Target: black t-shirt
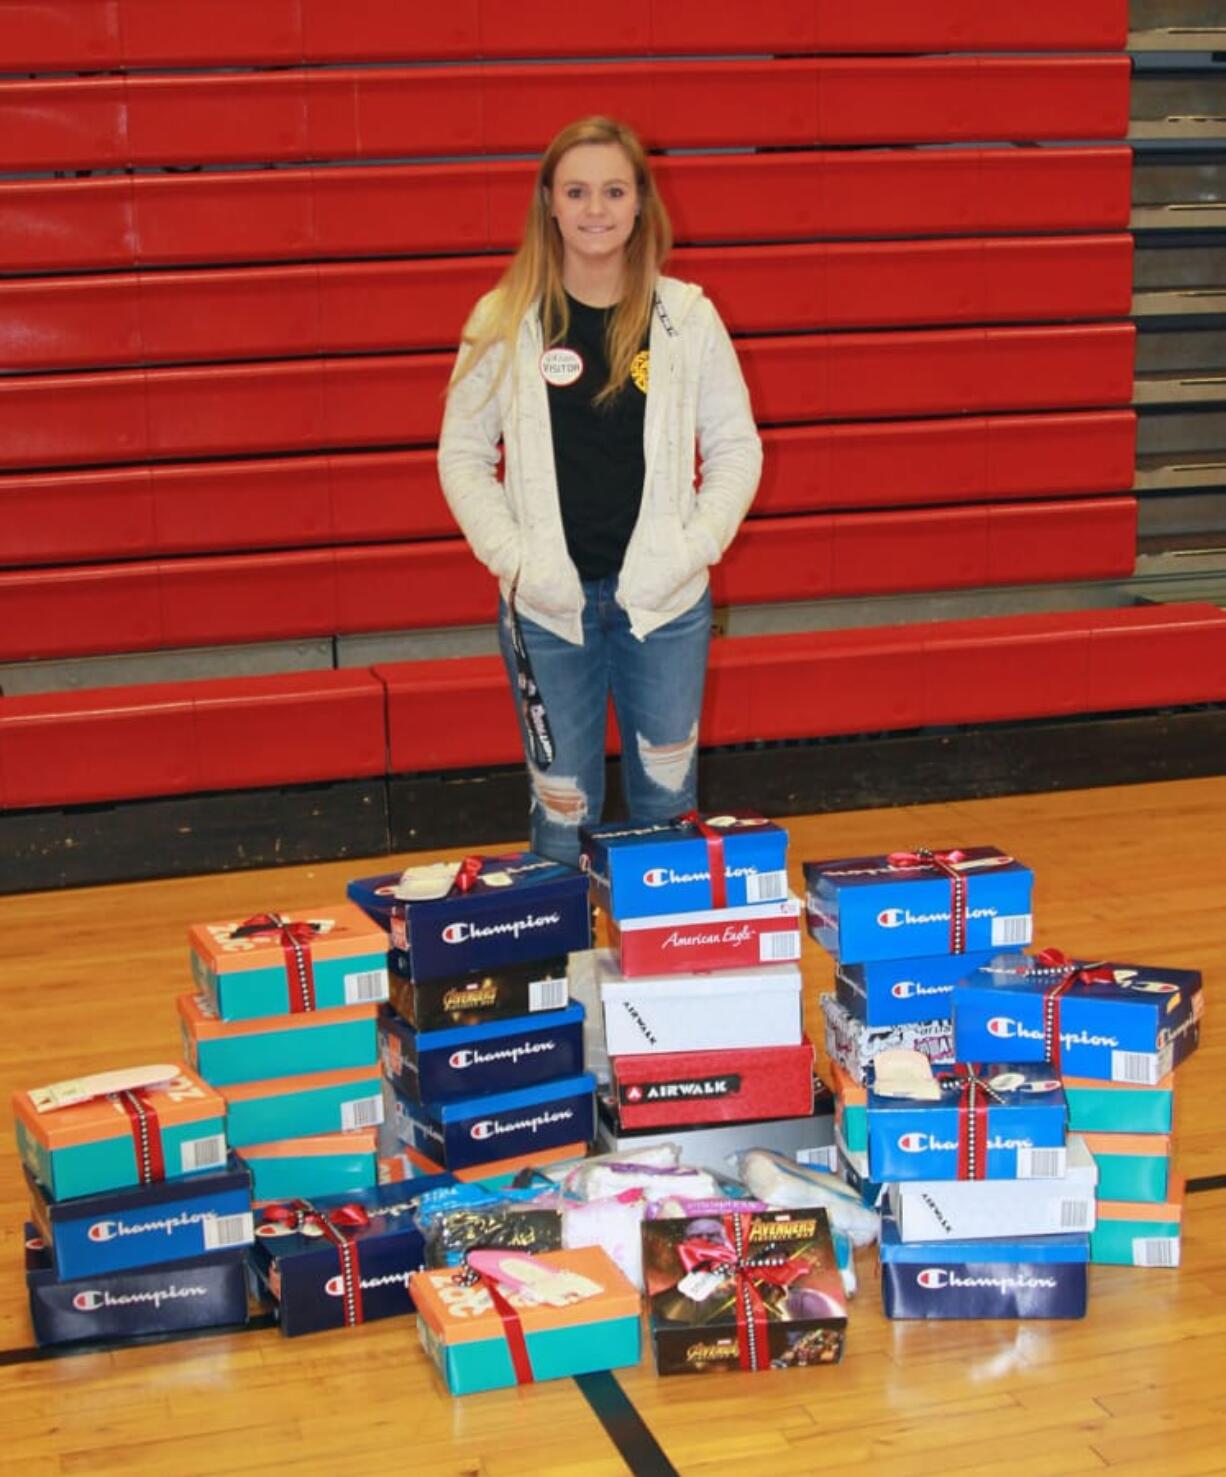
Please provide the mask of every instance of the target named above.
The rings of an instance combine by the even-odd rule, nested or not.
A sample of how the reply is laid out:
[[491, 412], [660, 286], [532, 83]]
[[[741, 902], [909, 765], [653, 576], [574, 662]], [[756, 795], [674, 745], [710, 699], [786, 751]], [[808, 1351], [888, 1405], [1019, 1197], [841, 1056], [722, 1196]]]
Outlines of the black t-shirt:
[[540, 366], [547, 385], [561, 514], [569, 552], [582, 580], [596, 580], [619, 572], [639, 512], [645, 473], [643, 434], [649, 357], [645, 346], [634, 361], [630, 378], [619, 395], [600, 406], [592, 403], [608, 379], [605, 328], [613, 308], [594, 308], [568, 296], [570, 327], [564, 343], [545, 351]]

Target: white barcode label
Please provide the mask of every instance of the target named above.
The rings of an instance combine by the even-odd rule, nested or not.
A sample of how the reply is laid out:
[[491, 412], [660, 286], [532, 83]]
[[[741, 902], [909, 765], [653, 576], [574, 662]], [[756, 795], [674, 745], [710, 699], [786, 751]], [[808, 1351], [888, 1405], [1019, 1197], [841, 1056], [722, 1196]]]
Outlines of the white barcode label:
[[783, 870], [752, 873], [745, 878], [746, 900], [749, 904], [781, 900], [787, 896], [787, 873]]
[[801, 944], [799, 931], [771, 931], [759, 934], [760, 962], [780, 962], [800, 959]]
[[991, 943], [993, 947], [1007, 947], [1027, 944], [1031, 942], [1033, 921], [1030, 913], [1019, 915], [1007, 915], [994, 917], [991, 922]]
[[1154, 1086], [1160, 1079], [1160, 1064], [1157, 1056], [1151, 1053], [1131, 1052], [1112, 1050], [1111, 1055], [1111, 1080], [1141, 1085]]
[[345, 975], [343, 981], [345, 1004], [373, 1003], [388, 1000], [388, 971], [384, 968]]
[[207, 1215], [201, 1222], [204, 1243], [206, 1250], [216, 1250], [251, 1243], [254, 1239], [253, 1215], [250, 1211], [226, 1216]]
[[1148, 1238], [1134, 1238], [1132, 1242], [1132, 1264], [1141, 1267], [1176, 1267], [1180, 1265], [1180, 1241], [1178, 1237], [1152, 1237]]
[[568, 1001], [568, 980], [564, 977], [531, 981], [529, 985], [529, 1012], [558, 1009], [565, 1007]]
[[1018, 1147], [1017, 1152], [1017, 1179], [1028, 1179], [1062, 1178], [1066, 1172], [1066, 1150], [1062, 1148], [1026, 1148]]
[[1061, 1232], [1087, 1231], [1093, 1229], [1095, 1218], [1093, 1201], [1084, 1199], [1067, 1199], [1059, 1202], [1058, 1226]]
[[202, 1138], [182, 1142], [180, 1148], [181, 1172], [185, 1174], [222, 1164], [226, 1156], [226, 1143], [224, 1135], [219, 1133]]
[[379, 1095], [342, 1102], [341, 1109], [342, 1128], [347, 1131], [355, 1129], [379, 1126], [383, 1121], [383, 1098]]
[[797, 1162], [805, 1166], [817, 1168], [831, 1172], [838, 1172], [838, 1151], [835, 1144], [826, 1146], [798, 1150], [796, 1156]]

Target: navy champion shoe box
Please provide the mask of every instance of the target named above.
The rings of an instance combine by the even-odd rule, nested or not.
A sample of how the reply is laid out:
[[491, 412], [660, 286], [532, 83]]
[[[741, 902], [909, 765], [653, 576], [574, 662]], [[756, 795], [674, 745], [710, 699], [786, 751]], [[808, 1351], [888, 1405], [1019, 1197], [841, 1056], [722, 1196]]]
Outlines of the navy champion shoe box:
[[25, 1224], [26, 1280], [35, 1341], [41, 1346], [80, 1341], [101, 1341], [176, 1333], [196, 1329], [245, 1325], [249, 1316], [243, 1251], [239, 1248], [168, 1264], [67, 1280], [56, 1279], [49, 1248], [33, 1224]]
[[421, 983], [413, 981], [409, 952], [392, 947], [388, 954], [389, 1000], [396, 1013], [420, 1030], [441, 1030], [459, 1026], [481, 1025], [489, 1021], [564, 1009], [569, 1000], [568, 955]]

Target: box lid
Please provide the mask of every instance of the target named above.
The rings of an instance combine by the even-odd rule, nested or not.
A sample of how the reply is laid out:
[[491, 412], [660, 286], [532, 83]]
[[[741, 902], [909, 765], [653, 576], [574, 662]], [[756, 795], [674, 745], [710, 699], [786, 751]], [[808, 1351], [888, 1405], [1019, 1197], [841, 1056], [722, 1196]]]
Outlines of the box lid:
[[392, 1015], [384, 1017], [399, 1031], [415, 1037], [418, 1053], [483, 1044], [527, 1032], [546, 1033], [573, 1026], [582, 1026], [585, 1018], [584, 1007], [577, 1001], [557, 1010], [503, 1018], [468, 1026], [457, 1026], [419, 1032], [410, 1024]]
[[794, 894], [785, 899], [773, 902], [750, 904], [736, 907], [624, 918], [617, 921], [614, 928], [624, 934], [675, 927], [694, 928], [709, 925], [725, 926], [730, 924], [795, 920], [799, 928], [800, 900]]
[[309, 946], [313, 960], [337, 959], [372, 953], [386, 953], [387, 944], [384, 933], [356, 904], [345, 902], [324, 905], [319, 908], [192, 925], [187, 932], [191, 948], [215, 973], [235, 973], [280, 965], [284, 956], [279, 927], [272, 920], [306, 924], [310, 929]]
[[[803, 984], [799, 965], [793, 963], [767, 964], [722, 970], [679, 973], [646, 974], [627, 977], [618, 969], [618, 953], [611, 949], [600, 949], [595, 952], [595, 971], [602, 997], [615, 999], [647, 990], [653, 995], [697, 999], [701, 997], [733, 997], [745, 994], [796, 994]], [[704, 915], [690, 914], [684, 916], [691, 919]]]
[[27, 1167], [22, 1167], [36, 1217], [41, 1219], [43, 1214], [52, 1225], [137, 1209], [142, 1210], [178, 1201], [203, 1199], [236, 1191], [251, 1192], [251, 1174], [232, 1154], [225, 1169], [166, 1180], [147, 1185], [106, 1191], [59, 1201], [52, 1201]]
[[1061, 1234], [1006, 1238], [902, 1242], [895, 1218], [885, 1211], [881, 1223], [880, 1259], [884, 1263], [966, 1262], [971, 1263], [1085, 1263], [1088, 1259], [1089, 1239], [1087, 1235]]
[[[939, 879], [947, 875], [928, 861], [919, 860], [891, 863], [891, 855], [880, 854], [856, 857], [804, 862], [805, 878], [810, 885], [816, 883], [835, 888], [859, 888], [887, 883]], [[967, 877], [1027, 872], [1031, 870], [994, 846], [971, 846], [957, 849], [960, 859], [953, 863]]]
[[[132, 1120], [118, 1095], [111, 1093], [41, 1113], [37, 1111], [29, 1091], [18, 1090], [12, 1098], [14, 1112], [30, 1135], [50, 1151], [85, 1143], [126, 1136], [132, 1132]], [[141, 1096], [154, 1110], [160, 1127], [183, 1125], [224, 1117], [226, 1105], [218, 1091], [182, 1065], [174, 1064], [174, 1076], [159, 1084], [140, 1090]], [[89, 1078], [81, 1081], [88, 1087]]]
[[1171, 1155], [1171, 1137], [1167, 1134], [1140, 1134], [1101, 1132], [1085, 1132], [1083, 1136], [1086, 1144], [1092, 1154], [1105, 1156], [1120, 1155], [1163, 1158]]
[[242, 1160], [267, 1160], [320, 1157], [347, 1154], [374, 1155], [377, 1150], [377, 1130], [361, 1128], [246, 1145], [234, 1151]]
[[378, 1013], [378, 1003], [348, 1005], [311, 1011], [250, 1018], [238, 1021], [222, 1021], [214, 1012], [207, 996], [190, 992], [176, 996], [176, 1010], [196, 1040], [236, 1039], [289, 1030], [306, 1030], [363, 1021], [373, 1021]]
[[220, 1089], [227, 1103], [249, 1101], [323, 1089], [371, 1083], [381, 1084], [381, 1070], [377, 1064], [373, 1064], [301, 1075], [226, 1085]]
[[425, 1115], [445, 1124], [463, 1121], [475, 1115], [486, 1117], [492, 1114], [536, 1106], [579, 1094], [595, 1094], [595, 1078], [590, 1074], [584, 1073], [570, 1077], [558, 1079], [527, 1088], [461, 1099], [445, 1103], [422, 1104], [422, 1109]]

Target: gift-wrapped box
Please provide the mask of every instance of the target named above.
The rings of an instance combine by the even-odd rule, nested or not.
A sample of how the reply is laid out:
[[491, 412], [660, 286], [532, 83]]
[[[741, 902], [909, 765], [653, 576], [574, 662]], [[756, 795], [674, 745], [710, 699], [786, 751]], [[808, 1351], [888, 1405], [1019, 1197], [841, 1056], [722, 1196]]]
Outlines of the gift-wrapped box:
[[791, 896], [780, 901], [698, 912], [629, 918], [610, 924], [610, 940], [617, 952], [619, 969], [627, 977], [737, 969], [764, 964], [793, 962], [800, 959], [799, 901]]
[[254, 1197], [257, 1201], [289, 1198], [340, 1195], [372, 1187], [379, 1182], [377, 1135], [374, 1129], [357, 1129], [248, 1145], [236, 1150], [236, 1156], [251, 1171]]
[[232, 1147], [267, 1143], [286, 1138], [377, 1126], [382, 1120], [381, 1072], [377, 1061], [372, 1065], [263, 1081], [232, 1084], [221, 1090], [227, 1106], [227, 1132]]
[[418, 1311], [418, 1335], [454, 1395], [639, 1364], [640, 1352], [639, 1293], [599, 1246], [529, 1256], [516, 1252], [493, 1253], [508, 1280], [486, 1274], [467, 1286], [463, 1270], [424, 1270], [411, 1279], [410, 1290]]
[[379, 1023], [380, 1049], [385, 1076], [404, 1096], [420, 1101], [441, 1102], [486, 1093], [510, 1092], [583, 1072], [584, 1007], [574, 1003], [562, 1010], [437, 1031], [417, 1031], [386, 1007]]
[[1090, 1242], [1090, 1259], [1092, 1263], [1144, 1267], [1178, 1267], [1180, 1263], [1182, 1221], [1186, 1188], [1186, 1183], [1181, 1176], [1172, 1176], [1167, 1198], [1160, 1202], [1098, 1201], [1097, 1222]]
[[183, 1260], [248, 1244], [253, 1236], [250, 1174], [233, 1162], [222, 1169], [205, 1174], [53, 1202], [27, 1169], [25, 1173], [31, 1200], [31, 1217], [42, 1239], [49, 1245], [57, 1276], [70, 1279]]
[[721, 1124], [689, 1123], [649, 1129], [629, 1129], [619, 1126], [613, 1101], [602, 1098], [598, 1102], [597, 1129], [597, 1151], [601, 1153], [625, 1153], [662, 1144], [676, 1144], [681, 1150], [682, 1163], [693, 1165], [723, 1165], [729, 1155], [753, 1148], [771, 1149], [788, 1155], [805, 1164], [824, 1163], [832, 1142], [832, 1101], [826, 1093], [819, 1093], [811, 1113], [790, 1117], [776, 1117]]
[[188, 993], [176, 998], [185, 1055], [190, 1066], [206, 1081], [217, 1086], [365, 1066], [377, 1061], [376, 1005], [358, 1005], [230, 1022], [219, 1020], [206, 995]]
[[[15, 1093], [12, 1100], [20, 1157], [53, 1199], [65, 1199], [207, 1172], [224, 1164], [226, 1156], [225, 1105], [220, 1095], [192, 1072], [174, 1063], [120, 1073], [106, 1073]], [[121, 1080], [134, 1084], [119, 1091], [106, 1090]]]
[[919, 1051], [936, 1065], [951, 1065], [955, 1059], [952, 1022], [947, 1019], [873, 1027], [855, 1019], [833, 994], [821, 994], [819, 1003], [824, 1019], [826, 1052], [831, 1061], [838, 1064], [854, 1082], [867, 1081], [873, 1061], [885, 1050], [906, 1049]]
[[879, 960], [858, 964], [839, 963], [835, 971], [835, 993], [839, 1002], [851, 1016], [871, 1027], [882, 1027], [919, 1022], [950, 1020], [954, 984], [994, 956], [989, 951], [967, 955], [936, 955], [919, 958]]
[[620, 971], [613, 950], [597, 950], [596, 965], [609, 1055], [711, 1050], [733, 1047], [795, 1046], [802, 1038], [801, 972], [797, 964], [763, 965], [711, 973], [627, 977]]
[[447, 1175], [395, 1185], [360, 1189], [330, 1197], [298, 1196], [263, 1206], [257, 1215], [256, 1237], [249, 1256], [256, 1276], [275, 1301], [281, 1333], [289, 1337], [411, 1313], [414, 1309], [408, 1290], [411, 1276], [423, 1265], [423, 1236], [414, 1214], [422, 1195], [453, 1181]]
[[1162, 1134], [1171, 1132], [1174, 1120], [1174, 1075], [1167, 1076], [1154, 1085], [1115, 1083], [1061, 1075], [1068, 1105], [1070, 1131], [1087, 1132]]
[[670, 822], [615, 822], [580, 828], [584, 862], [591, 880], [593, 899], [615, 920], [655, 915], [690, 913], [786, 899], [788, 832], [763, 817], [749, 814], [709, 816], [696, 814]]
[[1094, 1159], [1081, 1136], [1070, 1135], [1067, 1142], [1067, 1173], [1060, 1179], [988, 1181], [929, 1180], [892, 1182], [887, 1188], [888, 1203], [901, 1239], [906, 1242], [960, 1240], [998, 1237], [1004, 1229], [1012, 1238], [1090, 1232], [1095, 1224], [1095, 1203], [1098, 1174]]
[[885, 1095], [870, 1085], [868, 1100], [869, 1165], [876, 1181], [946, 1179], [1024, 1179], [1061, 1177], [1065, 1171], [1066, 1101], [1060, 1084], [1045, 1064], [962, 1065], [935, 1073], [939, 1096], [931, 1100]]
[[193, 976], [221, 1020], [231, 1021], [377, 1002], [387, 999], [386, 938], [357, 906], [342, 902], [308, 914], [259, 914], [246, 919], [195, 925], [188, 930]]
[[810, 1111], [813, 1099], [813, 1048], [804, 1038], [798, 1045], [616, 1056], [612, 1058], [612, 1090], [621, 1126], [626, 1129], [742, 1121], [770, 1116], [801, 1116]]
[[824, 1208], [759, 1211], [646, 1220], [642, 1229], [644, 1278], [658, 1373], [663, 1374], [798, 1367], [837, 1362], [843, 1350], [847, 1316], [846, 1301]]
[[1196, 971], [1111, 963], [1085, 963], [1071, 960], [1050, 949], [1038, 955], [1008, 954], [993, 957], [957, 985], [954, 997], [956, 1051], [960, 1060], [979, 1059], [999, 1051], [1018, 1061], [1050, 1061], [1058, 1071], [1085, 1078], [1155, 1085], [1195, 1048], [1202, 1005], [1201, 974]]
[[562, 1009], [568, 1004], [568, 979], [567, 956], [489, 969], [485, 972], [420, 983], [412, 981], [410, 954], [394, 947], [389, 952], [389, 1000], [396, 1013], [419, 1030], [441, 1030]]
[[809, 933], [842, 964], [978, 952], [1023, 946], [1032, 940], [1032, 871], [993, 847], [971, 847], [959, 850], [925, 850], [804, 863]]
[[1103, 1200], [1161, 1202], [1167, 1200], [1171, 1173], [1171, 1138], [1163, 1134], [1086, 1133], [1084, 1139], [1097, 1165], [1099, 1197]]
[[1089, 1237], [1075, 1234], [981, 1239], [903, 1242], [893, 1219], [886, 1214], [881, 1222], [880, 1269], [885, 1315], [894, 1319], [1068, 1319], [1084, 1317], [1087, 1305]]
[[835, 1106], [835, 1122], [848, 1149], [856, 1153], [867, 1153], [868, 1147], [867, 1088], [853, 1077], [837, 1062], [832, 1060], [830, 1064], [830, 1077]]

